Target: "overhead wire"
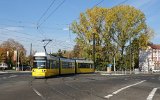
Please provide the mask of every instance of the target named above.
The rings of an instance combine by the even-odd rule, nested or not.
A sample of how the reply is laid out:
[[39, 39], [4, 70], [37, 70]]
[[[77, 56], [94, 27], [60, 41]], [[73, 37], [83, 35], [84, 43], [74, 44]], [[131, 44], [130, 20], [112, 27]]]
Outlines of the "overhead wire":
[[[65, 48], [72, 48], [63, 44], [67, 42], [65, 41], [59, 41], [61, 42], [57, 44], [60, 44], [65, 46]], [[96, 4], [92, 7], [93, 9], [96, 5], [97, 6], [103, 2], [105, 0], [102, 0]], [[71, 40], [70, 27], [70, 23], [69, 25], [69, 36], [71, 42]], [[73, 46], [76, 44], [72, 44], [72, 45]], [[67, 44], [71, 45], [71, 44], [67, 43]], [[65, 1], [66, 0], [64, 0], [64, 1]], [[55, 44], [54, 43], [54, 45], [55, 45]]]
[[[47, 19], [45, 19], [40, 23], [39, 24], [37, 27], [40, 27], [43, 23], [47, 21], [50, 16], [65, 2], [65, 0], [63, 0], [56, 8], [56, 9], [52, 11], [53, 12], [49, 14], [46, 18]], [[104, 0], [101, 0], [101, 1], [95, 4], [91, 9], [92, 9], [97, 6], [104, 2]], [[117, 6], [126, 2], [130, 0], [125, 0], [123, 1], [118, 4], [117, 5]], [[69, 37], [71, 41], [70, 28], [69, 26], [69, 28]], [[63, 45], [62, 43], [61, 45]], [[79, 19], [79, 18], [78, 17], [78, 19]], [[69, 23], [69, 25], [70, 25], [70, 24]], [[62, 42], [62, 41], [61, 40], [61, 42]], [[64, 41], [63, 42], [64, 44]], [[59, 43], [58, 42], [58, 44], [59, 44]], [[54, 43], [54, 45], [55, 45], [55, 44]], [[66, 46], [66, 45], [65, 44], [65, 46]]]
[[[23, 38], [24, 42], [26, 39], [28, 42], [33, 41], [39, 41], [41, 40], [36, 40], [29, 38], [24, 37], [15, 35], [12, 35], [12, 38], [19, 38], [19, 40]], [[1, 31], [1, 35], [5, 36], [6, 37], [10, 38], [10, 34], [6, 33], [2, 33]]]
[[[25, 42], [23, 43], [30, 45], [31, 41], [27, 39], [24, 37], [20, 37], [20, 38], [17, 36], [11, 38], [21, 43]], [[4, 42], [8, 39], [8, 35], [2, 36], [2, 35], [1, 33], [1, 37], [3, 37], [3, 40], [0, 41]], [[34, 44], [35, 45], [39, 47], [40, 46], [42, 46], [38, 44], [40, 44], [40, 40], [39, 42], [37, 41], [35, 41]], [[18, 40], [16, 39], [19, 38]], [[3, 35], [4, 35], [4, 34], [3, 33]], [[23, 40], [23, 38], [24, 38], [24, 39]], [[32, 40], [32, 42], [33, 42], [33, 41]]]
[[121, 2], [116, 5], [117, 6], [125, 3], [129, 1], [130, 0], [125, 0]]
[[[95, 4], [91, 9], [92, 9], [97, 6], [104, 2], [104, 0], [101, 0], [101, 1]], [[71, 38], [70, 29], [71, 22], [69, 25], [69, 36], [71, 42]], [[80, 17], [76, 18], [76, 19], [80, 19], [78, 18]]]
[[49, 10], [53, 5], [56, 0], [53, 0], [49, 6], [42, 15], [37, 22], [37, 30], [41, 35], [42, 33], [42, 37], [43, 35], [46, 39], [45, 33], [44, 35], [44, 31], [40, 30], [40, 25], [39, 24], [42, 18], [46, 15]]
[[[64, 0], [50, 13], [43, 21], [42, 18], [44, 18], [44, 17], [47, 13], [49, 10], [53, 5], [56, 0], [54, 0], [47, 9], [42, 15], [38, 21], [37, 24], [37, 31], [38, 29], [40, 33], [46, 38], [46, 37], [43, 30], [39, 30], [42, 24], [48, 20], [49, 18], [50, 17], [60, 8], [65, 1], [66, 0]], [[41, 20], [42, 20], [42, 21], [41, 22]]]
[[47, 21], [50, 16], [51, 18], [51, 14], [52, 16], [62, 5], [66, 0], [64, 0], [51, 12], [39, 25], [38, 23], [37, 27], [40, 27], [43, 23]]
[[[27, 35], [27, 36], [33, 36], [33, 35], [24, 32], [20, 32], [15, 30], [10, 30], [6, 28], [2, 28], [2, 27], [0, 27], [1, 30], [11, 31], [11, 32], [19, 33], [24, 35]], [[37, 37], [37, 36], [34, 36], [34, 37]], [[39, 37], [39, 36], [38, 36]], [[42, 38], [42, 37], [41, 37]]]
[[97, 6], [103, 2], [105, 1], [103, 0], [101, 0], [101, 1], [94, 5], [91, 9]]
[[37, 22], [37, 25], [41, 20], [45, 15], [46, 15], [49, 10], [53, 5], [56, 0], [53, 0], [49, 6], [39, 19]]

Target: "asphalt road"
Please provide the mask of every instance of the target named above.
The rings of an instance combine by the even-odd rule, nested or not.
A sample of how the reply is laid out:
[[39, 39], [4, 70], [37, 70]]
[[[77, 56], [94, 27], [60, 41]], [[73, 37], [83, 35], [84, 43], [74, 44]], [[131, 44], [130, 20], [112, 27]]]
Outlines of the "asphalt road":
[[99, 74], [83, 74], [75, 75], [59, 76], [51, 78], [45, 79], [35, 79], [31, 77], [30, 73], [9, 73], [7, 74], [0, 74], [0, 100], [160, 100], [160, 75], [156, 74], [157, 75], [136, 75], [112, 76], [106, 75], [108, 76], [103, 76]]

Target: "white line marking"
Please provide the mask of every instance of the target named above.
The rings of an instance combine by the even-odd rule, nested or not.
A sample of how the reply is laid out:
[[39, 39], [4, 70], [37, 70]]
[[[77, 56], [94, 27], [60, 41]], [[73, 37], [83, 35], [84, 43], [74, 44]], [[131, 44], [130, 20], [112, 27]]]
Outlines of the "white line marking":
[[16, 75], [11, 75], [13, 76], [9, 76], [8, 78], [12, 78], [18, 76]]
[[157, 88], [153, 88], [153, 90], [152, 90], [147, 98], [147, 100], [152, 100], [152, 99], [154, 95], [157, 90]]
[[120, 89], [119, 89], [111, 94], [110, 94], [106, 96], [103, 97], [105, 98], [109, 98], [118, 93], [121, 92], [121, 91], [133, 86], [140, 84], [146, 81], [147, 80], [143, 80], [143, 81], [138, 82], [134, 84], [129, 85]]
[[103, 98], [107, 98], [108, 99], [114, 95], [110, 94], [106, 96]]
[[34, 88], [32, 88], [34, 92], [44, 100], [45, 100], [45, 99], [40, 92], [39, 92]]
[[33, 88], [34, 91], [37, 95], [42, 96], [37, 90]]

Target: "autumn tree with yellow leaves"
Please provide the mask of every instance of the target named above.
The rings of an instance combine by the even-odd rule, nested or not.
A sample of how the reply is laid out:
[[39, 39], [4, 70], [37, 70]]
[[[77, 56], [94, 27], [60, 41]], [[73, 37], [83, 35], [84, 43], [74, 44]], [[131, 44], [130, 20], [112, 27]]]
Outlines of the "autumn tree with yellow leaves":
[[[84, 57], [92, 59], [93, 34], [95, 34], [96, 52], [96, 66], [97, 64], [99, 69], [105, 66], [106, 64], [111, 63], [113, 64], [113, 57], [117, 58], [116, 59], [117, 68], [122, 69], [124, 68], [127, 69], [131, 62], [130, 61], [128, 65], [125, 58], [132, 54], [128, 52], [128, 50], [135, 49], [135, 47], [138, 52], [140, 47], [141, 48], [146, 48], [147, 44], [152, 36], [152, 33], [147, 32], [148, 28], [145, 21], [146, 19], [144, 13], [137, 9], [131, 6], [126, 5], [122, 5], [120, 6], [116, 6], [112, 8], [106, 8], [96, 7], [92, 9], [89, 9], [85, 12], [80, 14], [80, 16], [79, 21], [74, 21], [71, 28], [73, 32], [77, 35], [76, 40], [77, 44], [79, 48], [78, 52]], [[135, 41], [138, 41], [138, 44], [136, 44], [136, 47], [132, 45], [135, 44]], [[139, 55], [134, 55], [137, 56]]]

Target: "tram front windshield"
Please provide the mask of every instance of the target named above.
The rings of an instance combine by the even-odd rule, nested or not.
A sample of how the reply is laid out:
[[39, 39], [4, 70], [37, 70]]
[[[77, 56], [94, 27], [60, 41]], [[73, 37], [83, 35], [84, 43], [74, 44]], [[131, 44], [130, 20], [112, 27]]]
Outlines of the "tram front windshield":
[[33, 68], [40, 68], [38, 69], [46, 68], [46, 60], [44, 59], [36, 59], [35, 57]]

